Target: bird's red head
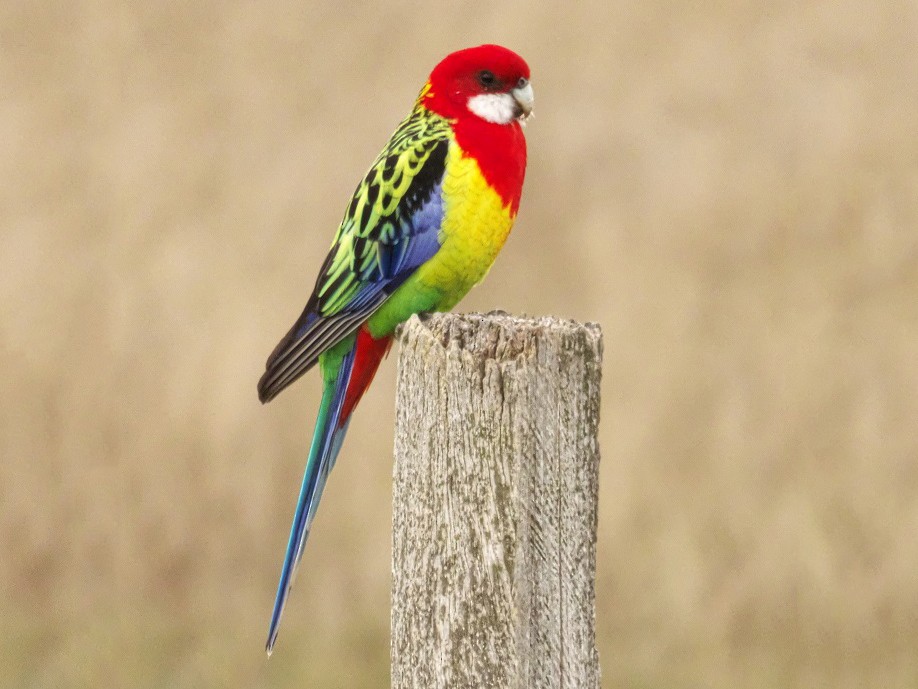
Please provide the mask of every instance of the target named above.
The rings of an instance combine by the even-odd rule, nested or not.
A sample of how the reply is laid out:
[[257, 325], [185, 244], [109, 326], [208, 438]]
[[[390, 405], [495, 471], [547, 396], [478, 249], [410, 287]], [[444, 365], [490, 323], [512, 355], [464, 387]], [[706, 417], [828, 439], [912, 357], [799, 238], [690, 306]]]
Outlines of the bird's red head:
[[533, 92], [529, 81], [530, 73], [528, 65], [521, 57], [509, 49], [496, 45], [483, 45], [452, 53], [442, 60], [432, 71], [422, 96], [423, 103], [429, 109], [444, 117], [460, 119], [470, 114], [491, 123], [505, 125], [527, 117], [532, 112]]

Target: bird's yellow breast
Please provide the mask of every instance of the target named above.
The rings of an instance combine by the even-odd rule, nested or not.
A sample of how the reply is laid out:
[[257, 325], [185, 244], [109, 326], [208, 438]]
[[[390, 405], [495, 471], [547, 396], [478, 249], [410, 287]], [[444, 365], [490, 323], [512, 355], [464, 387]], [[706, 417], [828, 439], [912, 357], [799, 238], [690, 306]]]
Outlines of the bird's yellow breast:
[[441, 245], [439, 250], [402, 284], [369, 320], [368, 325], [374, 337], [390, 334], [398, 324], [415, 313], [430, 311], [445, 311], [456, 305], [472, 287], [485, 277], [510, 232], [515, 216], [494, 189], [487, 183], [475, 159], [465, 156], [457, 145], [452, 144], [448, 155], [442, 191], [444, 210], [439, 236]]
[[443, 292], [444, 303], [438, 304], [436, 308], [444, 310], [451, 308], [476, 284], [485, 277], [508, 236], [514, 219], [510, 209], [483, 176], [475, 159], [464, 156], [460, 148], [453, 144], [449, 153], [443, 185], [444, 215], [440, 232], [441, 248], [433, 258], [419, 268], [418, 278], [421, 283], [435, 287]]

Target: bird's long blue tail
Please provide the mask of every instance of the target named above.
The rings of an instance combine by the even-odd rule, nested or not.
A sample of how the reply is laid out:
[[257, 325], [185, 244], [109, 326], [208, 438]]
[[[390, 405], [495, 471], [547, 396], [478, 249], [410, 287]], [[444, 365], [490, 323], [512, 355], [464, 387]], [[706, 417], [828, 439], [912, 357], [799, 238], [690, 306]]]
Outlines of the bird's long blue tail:
[[336, 377], [325, 381], [313, 438], [307, 461], [301, 489], [292, 525], [271, 619], [265, 651], [270, 655], [277, 640], [280, 622], [317, 506], [319, 502], [328, 476], [333, 466], [345, 434], [349, 419], [341, 421], [341, 414], [354, 363], [355, 351], [353, 346], [343, 357]]

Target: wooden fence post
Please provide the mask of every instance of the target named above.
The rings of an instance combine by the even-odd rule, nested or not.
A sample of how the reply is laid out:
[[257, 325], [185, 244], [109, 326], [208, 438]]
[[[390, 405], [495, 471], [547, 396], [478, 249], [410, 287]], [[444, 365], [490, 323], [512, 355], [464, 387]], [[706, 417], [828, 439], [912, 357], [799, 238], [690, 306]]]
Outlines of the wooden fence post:
[[392, 687], [396, 689], [478, 689], [599, 688], [599, 663], [595, 645], [594, 598], [597, 491], [599, 452], [597, 438], [602, 346], [599, 326], [545, 318], [528, 320], [494, 312], [486, 315], [440, 315], [411, 319], [402, 333], [399, 361], [394, 482], [392, 630]]

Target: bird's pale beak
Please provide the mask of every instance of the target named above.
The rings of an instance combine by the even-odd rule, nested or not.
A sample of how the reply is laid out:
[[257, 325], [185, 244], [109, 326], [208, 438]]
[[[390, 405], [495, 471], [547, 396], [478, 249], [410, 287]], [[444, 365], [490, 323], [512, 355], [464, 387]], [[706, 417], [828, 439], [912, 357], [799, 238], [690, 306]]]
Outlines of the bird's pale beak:
[[518, 119], [525, 120], [532, 114], [534, 99], [534, 94], [532, 86], [527, 80], [511, 90], [511, 94], [519, 109]]

